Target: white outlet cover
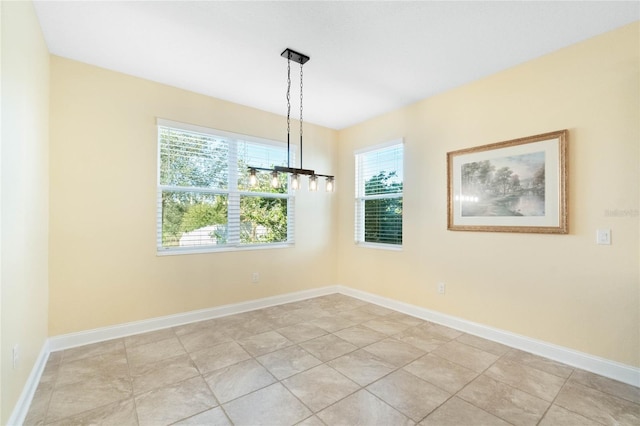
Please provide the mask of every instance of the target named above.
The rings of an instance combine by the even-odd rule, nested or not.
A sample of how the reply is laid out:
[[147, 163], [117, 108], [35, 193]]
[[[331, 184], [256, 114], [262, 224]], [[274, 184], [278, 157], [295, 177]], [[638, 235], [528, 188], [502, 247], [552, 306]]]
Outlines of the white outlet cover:
[[609, 229], [598, 229], [596, 233], [596, 243], [599, 245], [611, 245], [611, 230]]

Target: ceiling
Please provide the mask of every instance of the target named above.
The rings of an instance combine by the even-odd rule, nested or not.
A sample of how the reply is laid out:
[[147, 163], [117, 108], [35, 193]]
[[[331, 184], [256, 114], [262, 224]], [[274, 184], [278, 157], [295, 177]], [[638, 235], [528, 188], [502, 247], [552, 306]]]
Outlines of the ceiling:
[[[311, 57], [304, 67], [304, 120], [335, 129], [340, 129], [459, 86], [640, 19], [640, 2], [582, 1], [441, 2], [431, 1], [236, 1], [80, 1], [76, 2], [34, 1], [35, 7], [48, 48], [52, 54], [279, 114], [286, 114], [286, 61], [279, 54], [288, 47]], [[292, 115], [297, 118], [299, 106], [299, 64], [292, 63]]]

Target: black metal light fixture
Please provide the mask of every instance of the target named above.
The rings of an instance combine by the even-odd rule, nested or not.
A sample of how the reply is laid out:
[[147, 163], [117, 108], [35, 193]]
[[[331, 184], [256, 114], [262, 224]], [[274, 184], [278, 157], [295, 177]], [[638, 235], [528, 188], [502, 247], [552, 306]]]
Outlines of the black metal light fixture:
[[[319, 174], [311, 169], [306, 169], [302, 168], [303, 129], [303, 65], [309, 61], [310, 57], [288, 48], [281, 53], [281, 56], [287, 59], [287, 163], [287, 167], [276, 166], [271, 169], [258, 167], [249, 166], [249, 184], [254, 187], [257, 183], [257, 174], [259, 171], [270, 172], [272, 176], [271, 182], [273, 187], [277, 187], [279, 183], [278, 178], [279, 173], [285, 173], [291, 175], [290, 182], [292, 190], [296, 190], [300, 188], [300, 176], [303, 175], [309, 176], [309, 191], [317, 191], [318, 187], [318, 177], [325, 177], [325, 188], [327, 192], [333, 192], [335, 188], [335, 177], [331, 175]], [[291, 167], [290, 119], [291, 106], [290, 102], [291, 80], [291, 60], [300, 64], [300, 156], [300, 168]]]

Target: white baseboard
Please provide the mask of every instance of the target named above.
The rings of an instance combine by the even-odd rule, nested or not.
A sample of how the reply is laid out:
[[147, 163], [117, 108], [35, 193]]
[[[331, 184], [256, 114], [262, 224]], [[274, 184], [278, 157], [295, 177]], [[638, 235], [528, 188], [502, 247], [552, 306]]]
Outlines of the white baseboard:
[[48, 340], [45, 341], [37, 359], [33, 367], [19, 398], [7, 423], [8, 426], [21, 425], [23, 424], [44, 370], [50, 353]]
[[446, 326], [518, 349], [538, 355], [635, 386], [640, 387], [640, 369], [556, 345], [476, 323], [370, 293], [340, 285], [336, 285], [291, 293], [217, 307], [122, 324], [74, 333], [51, 337], [45, 342], [42, 349], [9, 420], [9, 425], [22, 425], [50, 353], [79, 346], [190, 323], [249, 311], [335, 293], [339, 293], [353, 297], [416, 317]]
[[458, 318], [420, 307], [359, 290], [343, 286], [338, 286], [338, 292], [419, 318], [453, 328], [457, 330], [493, 341], [578, 368], [634, 386], [640, 387], [640, 368], [627, 365], [535, 339]]
[[49, 338], [49, 348], [51, 352], [89, 344], [162, 329], [186, 324], [230, 315], [321, 296], [338, 292], [338, 286], [329, 286], [320, 288], [295, 292], [243, 302], [188, 312], [127, 323], [57, 336]]

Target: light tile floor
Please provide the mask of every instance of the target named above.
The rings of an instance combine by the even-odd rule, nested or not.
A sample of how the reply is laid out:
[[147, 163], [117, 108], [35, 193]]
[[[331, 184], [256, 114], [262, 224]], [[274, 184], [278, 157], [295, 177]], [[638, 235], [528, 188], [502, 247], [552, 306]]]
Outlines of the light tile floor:
[[640, 389], [413, 317], [339, 294], [331, 295], [52, 353], [26, 418], [26, 425], [169, 425], [423, 425], [640, 425]]

